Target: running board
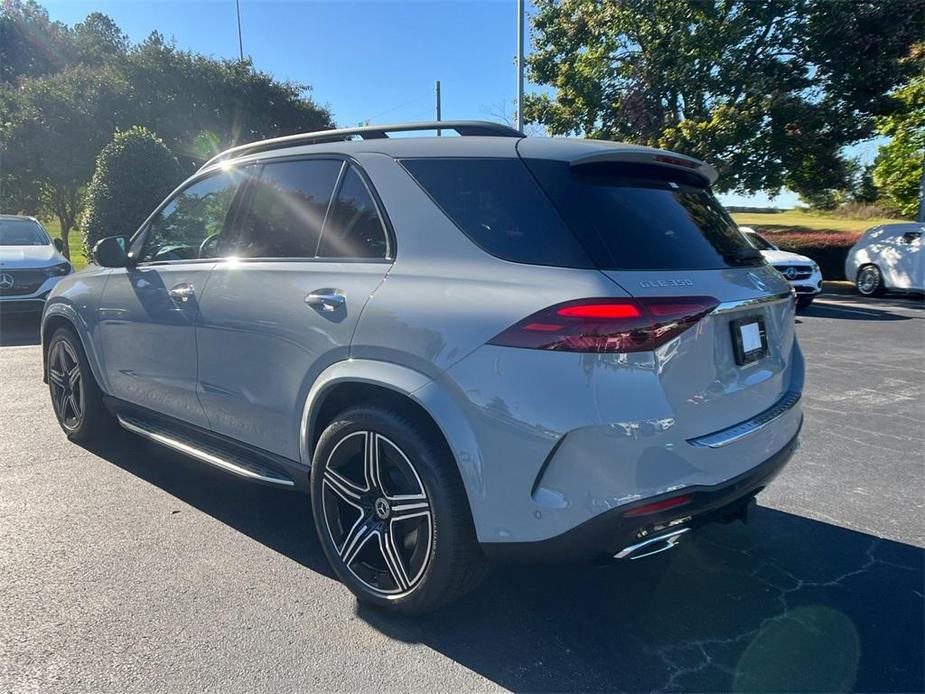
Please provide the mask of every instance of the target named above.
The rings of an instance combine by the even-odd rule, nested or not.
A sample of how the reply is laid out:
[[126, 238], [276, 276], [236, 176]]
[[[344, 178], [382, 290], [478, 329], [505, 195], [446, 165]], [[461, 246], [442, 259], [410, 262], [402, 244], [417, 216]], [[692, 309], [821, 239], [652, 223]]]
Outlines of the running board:
[[124, 429], [230, 473], [249, 479], [276, 485], [290, 487], [294, 486], [294, 481], [274, 471], [213, 446], [208, 445], [148, 421], [135, 417], [119, 414], [117, 418], [119, 423]]

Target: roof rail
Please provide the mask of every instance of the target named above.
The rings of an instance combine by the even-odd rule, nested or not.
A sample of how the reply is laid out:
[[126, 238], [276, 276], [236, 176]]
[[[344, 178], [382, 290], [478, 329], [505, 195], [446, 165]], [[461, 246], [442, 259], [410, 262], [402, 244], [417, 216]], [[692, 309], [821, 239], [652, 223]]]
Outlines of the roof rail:
[[462, 136], [491, 136], [523, 138], [525, 134], [509, 126], [485, 121], [461, 120], [459, 121], [433, 121], [387, 125], [375, 125], [352, 128], [326, 130], [279, 137], [233, 147], [213, 157], [201, 167], [200, 171], [221, 161], [247, 154], [295, 146], [347, 140], [355, 136], [365, 139], [380, 139], [389, 137], [388, 133], [436, 130], [451, 130]]

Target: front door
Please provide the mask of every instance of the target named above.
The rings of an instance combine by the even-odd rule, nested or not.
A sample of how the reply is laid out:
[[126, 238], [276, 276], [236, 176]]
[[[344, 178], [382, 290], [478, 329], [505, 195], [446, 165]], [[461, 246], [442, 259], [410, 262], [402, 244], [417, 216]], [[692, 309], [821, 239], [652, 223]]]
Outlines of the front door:
[[360, 172], [339, 160], [317, 158], [267, 163], [247, 194], [236, 258], [219, 262], [213, 271], [208, 291], [202, 300], [198, 342], [200, 398], [213, 430], [293, 460], [299, 460], [299, 431], [302, 405], [313, 380], [329, 364], [348, 357], [350, 340], [361, 311], [390, 268], [390, 249], [381, 215]]
[[99, 330], [108, 393], [125, 401], [204, 427], [208, 424], [197, 396], [196, 326], [200, 313], [200, 306], [216, 256], [222, 251], [224, 230], [240, 176], [232, 171], [197, 179], [178, 193], [164, 205], [133, 243], [133, 261], [130, 267], [113, 270], [107, 280], [99, 306]]

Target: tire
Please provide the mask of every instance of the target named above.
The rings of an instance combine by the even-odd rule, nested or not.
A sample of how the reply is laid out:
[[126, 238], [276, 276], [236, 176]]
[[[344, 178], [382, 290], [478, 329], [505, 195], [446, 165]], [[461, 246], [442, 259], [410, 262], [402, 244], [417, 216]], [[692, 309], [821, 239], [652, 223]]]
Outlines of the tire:
[[877, 296], [882, 295], [885, 291], [885, 286], [883, 280], [882, 273], [876, 265], [870, 264], [864, 266], [859, 269], [856, 279], [856, 286], [859, 293], [864, 296]]
[[455, 463], [441, 441], [418, 421], [387, 406], [375, 405], [351, 408], [339, 414], [324, 430], [314, 453], [310, 480], [313, 515], [320, 542], [330, 563], [340, 580], [355, 594], [359, 601], [396, 613], [411, 615], [431, 611], [460, 597], [474, 587], [487, 572], [487, 564], [476, 540], [467, 499]]
[[49, 391], [57, 421], [69, 439], [76, 442], [88, 442], [112, 430], [114, 420], [103, 404], [102, 394], [90, 369], [82, 344], [72, 328], [59, 328], [53, 335], [49, 343], [47, 362]]
[[813, 302], [814, 298], [813, 296], [798, 296], [796, 303], [796, 309], [801, 310], [809, 308]]

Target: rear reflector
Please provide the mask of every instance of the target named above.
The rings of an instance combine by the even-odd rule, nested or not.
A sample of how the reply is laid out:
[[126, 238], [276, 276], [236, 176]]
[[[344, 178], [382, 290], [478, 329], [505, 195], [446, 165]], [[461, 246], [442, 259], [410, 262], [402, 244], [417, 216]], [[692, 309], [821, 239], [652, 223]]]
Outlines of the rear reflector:
[[719, 303], [714, 297], [657, 297], [614, 299], [603, 298], [578, 300], [552, 306], [533, 314], [499, 334], [488, 343], [494, 345], [559, 351], [616, 353], [650, 351], [668, 342], [689, 328], [714, 309]]
[[685, 495], [674, 497], [638, 507], [629, 511], [624, 514], [625, 517], [636, 517], [648, 515], [680, 506], [685, 505], [691, 501], [691, 495]]

